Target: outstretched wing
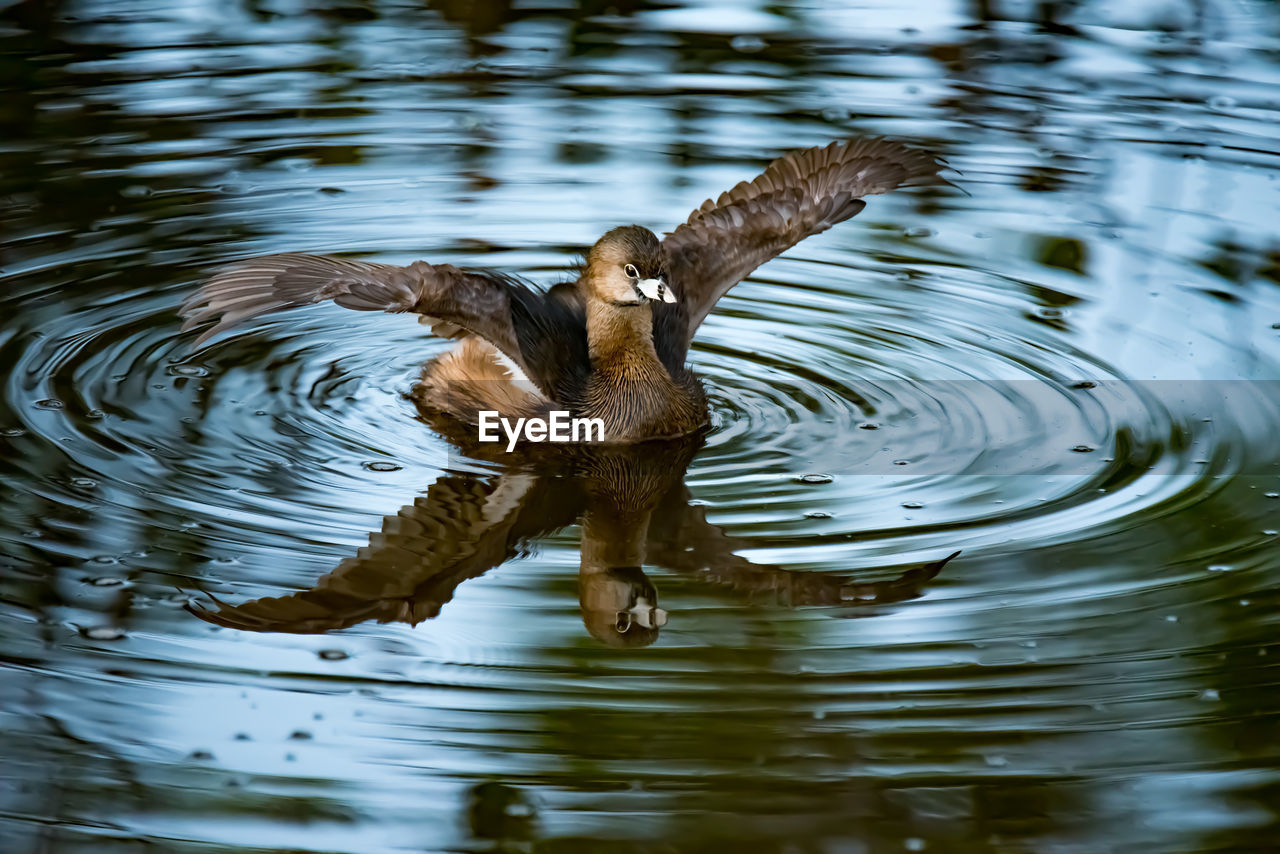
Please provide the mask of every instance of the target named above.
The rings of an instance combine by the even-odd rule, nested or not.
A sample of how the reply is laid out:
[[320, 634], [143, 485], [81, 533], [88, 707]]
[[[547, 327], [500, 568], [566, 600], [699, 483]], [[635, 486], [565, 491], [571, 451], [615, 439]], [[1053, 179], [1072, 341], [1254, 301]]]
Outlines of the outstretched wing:
[[772, 162], [762, 174], [706, 202], [662, 242], [670, 274], [685, 315], [685, 345], [721, 296], [760, 265], [804, 239], [851, 217], [863, 209], [862, 196], [885, 193], [903, 185], [922, 183], [936, 175], [942, 165], [932, 156], [890, 140], [864, 138], [789, 153]]
[[368, 620], [416, 623], [437, 616], [459, 584], [520, 555], [525, 544], [574, 522], [582, 507], [582, 495], [571, 481], [512, 473], [494, 481], [455, 475], [445, 476], [431, 486], [427, 494], [384, 520], [381, 532], [370, 535], [370, 543], [317, 581], [312, 588], [285, 596], [260, 598], [231, 606], [215, 600], [218, 610], [190, 602], [186, 609], [208, 622], [236, 629], [261, 632], [320, 633], [345, 628]]
[[464, 270], [450, 265], [433, 265], [420, 260], [404, 267], [324, 256], [290, 253], [251, 259], [216, 274], [183, 304], [184, 331], [213, 320], [215, 324], [197, 338], [196, 346], [243, 321], [264, 314], [328, 300], [350, 309], [424, 314], [436, 333], [449, 337], [469, 333], [482, 337], [515, 363], [544, 394], [554, 399], [567, 369], [587, 363], [585, 323], [580, 303], [559, 293], [541, 294], [514, 280], [491, 273]]

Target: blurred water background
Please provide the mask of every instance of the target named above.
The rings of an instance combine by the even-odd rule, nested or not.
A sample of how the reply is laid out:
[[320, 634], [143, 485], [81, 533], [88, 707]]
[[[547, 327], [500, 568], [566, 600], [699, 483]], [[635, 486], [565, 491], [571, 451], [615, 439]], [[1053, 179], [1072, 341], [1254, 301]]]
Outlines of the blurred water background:
[[[138, 851], [945, 852], [1264, 851], [1280, 836], [1280, 434], [1280, 6], [1255, 0], [724, 2], [48, 0], [0, 4], [0, 842], [5, 853]], [[453, 454], [403, 399], [422, 361], [445, 346], [408, 319], [316, 307], [269, 318], [195, 353], [175, 310], [203, 275], [225, 261], [288, 249], [491, 267], [550, 283], [607, 227], [636, 221], [660, 232], [782, 151], [855, 135], [889, 135], [947, 157], [955, 184], [877, 196], [860, 216], [764, 267], [724, 299], [695, 342], [692, 363], [707, 378], [716, 426], [684, 477], [690, 497], [743, 560], [772, 567], [774, 596], [720, 573], [646, 565], [671, 620], [649, 648], [606, 648], [586, 634], [578, 603], [579, 529], [569, 526], [457, 590], [434, 620], [361, 624], [330, 634], [247, 633], [208, 625], [181, 608], [193, 595], [235, 602], [307, 589], [443, 476], [494, 480], [493, 466]], [[872, 585], [958, 549], [964, 552], [913, 597], [892, 603], [793, 601], [776, 579], [835, 577]]]

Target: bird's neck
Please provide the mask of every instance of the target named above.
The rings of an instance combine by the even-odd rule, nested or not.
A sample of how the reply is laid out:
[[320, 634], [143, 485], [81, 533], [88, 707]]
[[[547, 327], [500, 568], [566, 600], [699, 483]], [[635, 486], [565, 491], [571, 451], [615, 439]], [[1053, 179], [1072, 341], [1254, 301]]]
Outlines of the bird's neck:
[[595, 299], [587, 301], [586, 313], [588, 346], [593, 371], [613, 378], [642, 380], [667, 375], [654, 348], [652, 311], [650, 305], [630, 306], [618, 306]]

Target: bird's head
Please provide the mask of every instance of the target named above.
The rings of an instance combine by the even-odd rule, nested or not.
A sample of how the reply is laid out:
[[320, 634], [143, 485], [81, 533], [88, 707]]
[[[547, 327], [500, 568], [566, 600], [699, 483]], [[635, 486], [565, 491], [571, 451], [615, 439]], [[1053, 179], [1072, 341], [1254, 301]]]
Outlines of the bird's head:
[[586, 277], [588, 296], [616, 306], [643, 306], [651, 301], [675, 303], [676, 298], [667, 279], [664, 256], [661, 243], [653, 232], [641, 226], [631, 225], [612, 229], [600, 238], [587, 254]]

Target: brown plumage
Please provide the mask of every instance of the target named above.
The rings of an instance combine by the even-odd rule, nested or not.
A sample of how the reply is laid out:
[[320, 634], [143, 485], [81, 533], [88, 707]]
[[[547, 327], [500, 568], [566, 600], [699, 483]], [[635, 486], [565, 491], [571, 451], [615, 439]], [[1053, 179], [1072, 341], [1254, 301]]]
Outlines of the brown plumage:
[[216, 275], [184, 304], [185, 329], [216, 320], [197, 340], [197, 345], [249, 317], [326, 300], [353, 309], [419, 313], [438, 335], [463, 339], [458, 348], [429, 362], [413, 395], [422, 409], [474, 424], [479, 410], [495, 410], [507, 417], [526, 417], [556, 410], [604, 421], [606, 442], [628, 442], [693, 433], [707, 422], [707, 410], [700, 382], [684, 365], [692, 337], [720, 297], [757, 267], [801, 241], [857, 214], [865, 205], [861, 197], [932, 179], [941, 167], [932, 156], [886, 139], [854, 140], [790, 153], [772, 162], [762, 174], [705, 203], [663, 241], [639, 225], [609, 230], [591, 249], [579, 278], [542, 292], [508, 276], [419, 261], [404, 267], [305, 254], [282, 254], [245, 261]]

